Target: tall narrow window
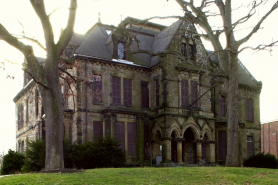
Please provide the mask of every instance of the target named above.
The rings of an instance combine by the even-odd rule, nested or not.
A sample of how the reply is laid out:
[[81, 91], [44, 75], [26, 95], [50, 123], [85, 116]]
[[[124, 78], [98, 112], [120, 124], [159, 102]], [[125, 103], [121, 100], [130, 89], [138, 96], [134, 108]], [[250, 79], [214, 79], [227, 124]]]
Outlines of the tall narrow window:
[[160, 86], [158, 78], [156, 81], [155, 79], [155, 96], [156, 106], [158, 107], [160, 103], [159, 100], [160, 96], [159, 95], [159, 90]]
[[182, 43], [181, 48], [181, 52], [184, 57], [185, 55], [186, 57], [187, 53], [186, 43]]
[[253, 137], [251, 136], [247, 136], [247, 159], [254, 155], [254, 146]]
[[124, 78], [123, 80], [123, 84], [124, 98], [124, 106], [132, 106], [132, 81], [133, 80], [129, 79]]
[[129, 123], [127, 124], [128, 136], [128, 155], [130, 155], [135, 156], [136, 154], [136, 124], [134, 123]]
[[125, 132], [124, 125], [125, 127], [124, 123], [120, 122], [115, 122], [115, 137], [119, 142], [119, 148], [125, 150]]
[[24, 122], [23, 111], [23, 106], [24, 105], [20, 104], [18, 106], [18, 130], [22, 129], [23, 127]]
[[198, 97], [198, 85], [197, 81], [191, 81], [191, 104], [193, 104], [192, 107], [198, 107], [198, 99], [197, 101]]
[[189, 57], [190, 59], [194, 59], [194, 45], [190, 44], [189, 47]]
[[147, 159], [148, 159], [149, 153], [148, 155], [148, 151], [146, 150], [150, 145], [151, 144], [150, 141], [150, 129], [149, 125], [144, 125], [144, 149], [145, 147], [144, 154], [144, 158]]
[[37, 89], [35, 92], [35, 112], [36, 116], [38, 116], [39, 110], [39, 93]]
[[149, 108], [149, 94], [148, 83], [144, 82], [141, 82], [141, 107], [144, 108]]
[[189, 106], [188, 87], [188, 80], [181, 80], [181, 105], [185, 107]]
[[225, 96], [224, 98], [221, 94], [219, 97], [219, 116], [223, 117], [226, 116], [226, 103]]
[[227, 144], [226, 135], [226, 131], [218, 131], [218, 160], [226, 160], [227, 150]]
[[101, 137], [103, 136], [103, 122], [99, 121], [94, 121], [93, 123], [93, 127], [94, 139], [98, 139], [96, 138]]
[[118, 59], [120, 59], [124, 60], [125, 58], [125, 47], [123, 43], [118, 43]]
[[93, 84], [93, 102], [98, 102], [96, 103], [102, 102], [102, 82], [101, 80], [99, 81], [94, 81]]
[[112, 101], [114, 105], [120, 105], [121, 103], [121, 79], [118, 77], [112, 77]]
[[251, 99], [246, 99], [246, 120], [249, 121], [253, 121], [253, 100]]
[[28, 99], [26, 99], [26, 104], [25, 108], [26, 106], [25, 111], [26, 109], [25, 113], [26, 111], [26, 124], [29, 120], [29, 110], [28, 103]]

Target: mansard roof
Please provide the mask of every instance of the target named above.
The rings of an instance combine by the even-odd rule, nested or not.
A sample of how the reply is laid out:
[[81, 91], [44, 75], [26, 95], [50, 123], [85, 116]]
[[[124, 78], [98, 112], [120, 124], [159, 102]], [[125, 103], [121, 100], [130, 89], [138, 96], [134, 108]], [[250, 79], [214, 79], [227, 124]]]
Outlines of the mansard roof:
[[[168, 49], [174, 38], [184, 22], [183, 20], [178, 20], [168, 27], [143, 20], [136, 19], [131, 17], [128, 17], [120, 23], [118, 27], [97, 23], [84, 35], [74, 34], [70, 43], [76, 46], [75, 55], [85, 56], [98, 58], [114, 62], [118, 59], [113, 59], [113, 51], [114, 49], [113, 38], [115, 43], [120, 42], [114, 40], [123, 37], [128, 41], [129, 56], [128, 60], [136, 66], [151, 67], [159, 63], [158, 59], [158, 55]], [[239, 60], [239, 84], [255, 88], [261, 88], [261, 84], [257, 81]], [[214, 54], [210, 56], [210, 61], [215, 65], [219, 65], [218, 55]], [[212, 51], [208, 51], [209, 54]]]

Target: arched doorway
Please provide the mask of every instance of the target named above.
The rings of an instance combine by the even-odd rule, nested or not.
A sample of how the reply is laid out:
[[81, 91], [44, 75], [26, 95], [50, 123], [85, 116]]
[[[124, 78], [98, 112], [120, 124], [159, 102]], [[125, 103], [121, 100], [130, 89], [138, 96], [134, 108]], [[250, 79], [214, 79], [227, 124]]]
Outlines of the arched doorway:
[[173, 131], [171, 135], [172, 138], [171, 143], [171, 161], [175, 162], [176, 164], [177, 162], [177, 140], [176, 142], [177, 135], [176, 131]]
[[189, 164], [195, 164], [196, 162], [196, 144], [194, 143], [195, 137], [192, 129], [190, 128], [188, 128], [184, 133], [183, 151], [182, 157], [183, 155], [183, 162]]

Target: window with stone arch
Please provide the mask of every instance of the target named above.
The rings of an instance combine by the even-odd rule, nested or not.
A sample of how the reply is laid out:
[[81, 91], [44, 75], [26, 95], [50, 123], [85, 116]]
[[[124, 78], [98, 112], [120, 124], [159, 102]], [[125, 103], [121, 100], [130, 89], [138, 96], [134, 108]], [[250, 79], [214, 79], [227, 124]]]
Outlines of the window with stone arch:
[[187, 48], [186, 39], [184, 38], [182, 38], [181, 49], [181, 54], [186, 57], [187, 55]]
[[193, 41], [191, 40], [189, 40], [188, 49], [189, 55], [189, 59], [194, 60], [195, 58], [195, 46]]
[[125, 45], [123, 43], [119, 42], [118, 45], [118, 59], [124, 60], [125, 58]]

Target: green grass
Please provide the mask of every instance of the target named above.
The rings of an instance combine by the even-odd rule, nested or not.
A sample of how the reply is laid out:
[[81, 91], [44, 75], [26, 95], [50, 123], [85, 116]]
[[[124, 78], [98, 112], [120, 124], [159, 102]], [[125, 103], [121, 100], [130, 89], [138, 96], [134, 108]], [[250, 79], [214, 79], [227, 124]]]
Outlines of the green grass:
[[51, 174], [47, 173], [27, 174], [14, 175], [0, 178], [0, 184], [22, 185], [33, 185], [49, 184], [53, 185], [64, 184], [79, 184], [83, 185], [102, 184], [129, 184], [133, 185], [138, 184], [144, 184], [148, 185], [155, 184], [175, 184], [173, 185], [182, 184], [249, 184], [278, 184], [278, 169], [246, 168], [237, 168], [215, 167], [185, 167], [183, 168], [111, 168], [87, 170], [83, 172], [75, 173], [63, 173]]

